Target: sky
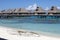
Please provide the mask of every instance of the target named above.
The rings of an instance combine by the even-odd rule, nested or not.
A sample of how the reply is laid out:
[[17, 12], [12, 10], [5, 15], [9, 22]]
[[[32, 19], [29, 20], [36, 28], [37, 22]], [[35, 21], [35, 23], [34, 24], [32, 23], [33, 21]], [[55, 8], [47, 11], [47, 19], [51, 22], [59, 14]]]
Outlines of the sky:
[[0, 10], [12, 8], [27, 8], [31, 6], [32, 5], [37, 5], [43, 8], [50, 8], [52, 6], [56, 6], [60, 8], [60, 0], [0, 0]]

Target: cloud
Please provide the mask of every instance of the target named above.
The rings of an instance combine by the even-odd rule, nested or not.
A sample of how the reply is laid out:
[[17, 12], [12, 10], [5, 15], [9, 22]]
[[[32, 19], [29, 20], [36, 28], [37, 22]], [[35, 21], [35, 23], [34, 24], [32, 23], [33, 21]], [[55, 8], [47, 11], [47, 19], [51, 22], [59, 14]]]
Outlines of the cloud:
[[30, 10], [31, 10], [32, 6], [33, 5], [30, 5], [25, 9]]
[[46, 6], [45, 10], [49, 10], [48, 6], [47, 8]]
[[60, 9], [60, 7], [57, 7], [57, 9]]
[[25, 9], [30, 10], [35, 10], [37, 8], [37, 4], [32, 4], [34, 5], [30, 5]]

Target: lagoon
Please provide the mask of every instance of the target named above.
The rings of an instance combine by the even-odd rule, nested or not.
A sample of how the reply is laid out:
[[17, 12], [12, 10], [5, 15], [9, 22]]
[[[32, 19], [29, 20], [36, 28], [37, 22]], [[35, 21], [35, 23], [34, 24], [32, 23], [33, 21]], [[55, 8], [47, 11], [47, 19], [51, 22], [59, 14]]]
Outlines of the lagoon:
[[[32, 17], [33, 18], [29, 17], [31, 18], [27, 17], [22, 17], [24, 18], [18, 18], [6, 19], [0, 19], [0, 26], [11, 27], [11, 28], [24, 29], [33, 31], [37, 31], [41, 33], [46, 34], [48, 33], [48, 35], [52, 35], [51, 34], [60, 36], [60, 22], [58, 21], [57, 20], [54, 24], [53, 21], [50, 22], [46, 20], [41, 21], [43, 20], [40, 20], [40, 18], [36, 18]], [[56, 22], [57, 22], [57, 23], [56, 24]]]

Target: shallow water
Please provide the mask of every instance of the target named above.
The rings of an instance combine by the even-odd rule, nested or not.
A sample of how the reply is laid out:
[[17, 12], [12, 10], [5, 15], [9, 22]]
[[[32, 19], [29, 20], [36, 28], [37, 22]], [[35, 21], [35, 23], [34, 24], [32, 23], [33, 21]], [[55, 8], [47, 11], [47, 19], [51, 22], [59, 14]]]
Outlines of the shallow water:
[[[32, 30], [32, 31], [47, 32], [47, 33], [57, 34], [60, 35], [60, 23], [59, 20], [58, 21], [55, 21], [55, 23], [53, 23], [53, 21], [50, 21], [50, 22], [46, 20], [44, 20], [43, 21], [40, 18], [34, 18], [33, 16], [32, 18], [28, 18], [27, 16], [26, 18], [14, 18], [14, 19], [0, 19], [0, 26], [5, 26], [6, 27], [18, 28], [18, 29], [27, 29], [27, 30]], [[57, 23], [56, 23], [57, 22]]]

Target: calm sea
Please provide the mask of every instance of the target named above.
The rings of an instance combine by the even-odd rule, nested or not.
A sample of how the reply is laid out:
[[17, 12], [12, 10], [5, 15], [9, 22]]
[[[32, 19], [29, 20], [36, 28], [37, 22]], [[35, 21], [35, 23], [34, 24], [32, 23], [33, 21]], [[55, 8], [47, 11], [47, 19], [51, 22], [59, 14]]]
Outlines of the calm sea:
[[[47, 34], [48, 33], [49, 34], [53, 34], [60, 35], [60, 23], [58, 19], [57, 21], [51, 20], [53, 21], [49, 20], [48, 21], [43, 19], [37, 18], [31, 17], [33, 18], [29, 17], [31, 18], [27, 17], [26, 18], [24, 17], [20, 17], [22, 18], [18, 18], [6, 19], [0, 19], [0, 26], [11, 27], [12, 28], [25, 29], [33, 31], [38, 31], [44, 34], [44, 33]], [[56, 22], [57, 22], [57, 23], [56, 24]]]

